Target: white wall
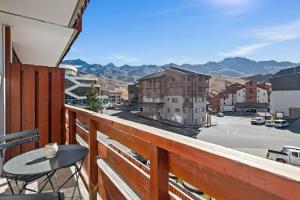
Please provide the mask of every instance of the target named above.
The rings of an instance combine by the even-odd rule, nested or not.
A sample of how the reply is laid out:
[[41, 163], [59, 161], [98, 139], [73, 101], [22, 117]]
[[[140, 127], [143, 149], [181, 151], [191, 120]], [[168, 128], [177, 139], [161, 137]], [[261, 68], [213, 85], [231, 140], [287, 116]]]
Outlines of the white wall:
[[257, 88], [257, 102], [260, 103], [268, 103], [268, 95], [267, 90], [261, 88]]
[[[190, 125], [192, 124], [201, 125], [205, 123], [206, 109], [206, 99], [199, 99], [198, 97], [197, 102], [195, 98], [193, 100], [193, 111], [192, 108], [188, 109], [184, 112], [183, 107], [184, 102], [184, 98], [181, 96], [165, 96], [164, 99], [164, 105], [162, 115], [164, 119], [170, 120], [179, 123], [184, 124], [185, 122]], [[174, 98], [178, 99], [176, 103], [171, 100]], [[176, 108], [180, 110], [180, 112], [176, 112]], [[168, 107], [170, 111], [169, 113], [168, 111]], [[194, 119], [191, 118], [194, 117]]]
[[4, 120], [5, 113], [4, 106], [4, 97], [5, 99], [4, 90], [4, 54], [4, 37], [2, 24], [0, 21], [0, 28], [1, 26], [0, 35], [0, 112], [0, 134], [3, 134], [4, 132], [4, 127], [5, 129], [4, 123], [5, 125]]
[[236, 102], [242, 103], [246, 101], [245, 93], [245, 89], [243, 88], [237, 91], [237, 97], [235, 98], [237, 98]]
[[271, 96], [270, 104], [271, 106], [271, 110], [272, 114], [276, 114], [278, 112], [284, 112], [284, 116], [289, 116], [289, 108], [291, 107], [300, 108], [300, 90], [293, 90], [289, 91], [272, 91]]

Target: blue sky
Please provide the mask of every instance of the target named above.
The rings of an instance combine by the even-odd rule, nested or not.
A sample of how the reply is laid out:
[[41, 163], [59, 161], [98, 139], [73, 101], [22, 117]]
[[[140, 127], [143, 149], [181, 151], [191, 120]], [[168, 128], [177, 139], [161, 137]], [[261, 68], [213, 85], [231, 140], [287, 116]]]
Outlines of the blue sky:
[[201, 64], [211, 61], [219, 61], [226, 57], [241, 56], [256, 60], [270, 60], [300, 62], [300, 0], [295, 0], [91, 0], [83, 16], [83, 31], [74, 44], [65, 59], [72, 59], [79, 58], [91, 63], [105, 64], [112, 62], [119, 66], [126, 64], [134, 65], [149, 64], [164, 64], [172, 62], [179, 64], [187, 63], [194, 64]]

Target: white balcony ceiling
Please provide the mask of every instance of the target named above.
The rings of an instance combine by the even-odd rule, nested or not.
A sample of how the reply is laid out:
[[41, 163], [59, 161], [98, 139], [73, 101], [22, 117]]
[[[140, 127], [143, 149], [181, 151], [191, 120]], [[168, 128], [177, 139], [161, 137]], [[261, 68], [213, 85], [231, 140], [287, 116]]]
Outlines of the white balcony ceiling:
[[73, 18], [74, 14], [82, 4], [82, 0], [0, 0], [0, 23], [1, 23], [11, 26], [12, 34], [12, 46], [18, 57], [23, 64], [30, 64], [52, 66], [56, 66], [72, 41], [77, 31], [71, 27], [70, 23]]

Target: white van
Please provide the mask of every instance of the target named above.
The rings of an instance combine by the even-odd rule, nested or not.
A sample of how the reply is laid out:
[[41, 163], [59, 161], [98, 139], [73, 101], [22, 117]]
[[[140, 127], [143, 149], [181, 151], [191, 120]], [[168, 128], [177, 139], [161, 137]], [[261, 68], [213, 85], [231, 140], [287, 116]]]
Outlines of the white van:
[[286, 120], [280, 119], [276, 120], [274, 122], [274, 127], [277, 128], [282, 128], [290, 126], [289, 125], [289, 124]]

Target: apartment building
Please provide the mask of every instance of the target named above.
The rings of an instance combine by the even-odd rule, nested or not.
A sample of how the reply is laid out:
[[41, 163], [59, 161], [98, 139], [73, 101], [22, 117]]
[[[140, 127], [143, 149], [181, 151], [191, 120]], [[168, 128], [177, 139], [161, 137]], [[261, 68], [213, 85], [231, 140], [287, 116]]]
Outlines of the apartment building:
[[253, 81], [249, 81], [245, 83], [244, 87], [238, 90], [237, 91], [236, 110], [239, 111], [246, 111], [250, 109], [258, 111], [267, 111], [269, 108], [269, 99], [268, 90], [262, 87], [263, 83], [259, 84]]
[[226, 112], [231, 111], [245, 111], [250, 109], [260, 111], [265, 111], [269, 108], [270, 98], [271, 91], [272, 91], [270, 83], [258, 83], [251, 81], [247, 81], [244, 85], [236, 83], [225, 87], [227, 88], [218, 94], [213, 96], [211, 99], [212, 110], [217, 111]]
[[206, 94], [208, 89], [210, 76], [205, 75], [190, 71], [175, 67], [165, 68], [163, 71], [148, 75], [138, 80], [139, 88], [139, 102], [142, 108], [142, 114], [156, 120], [166, 120], [186, 125], [201, 125], [205, 123], [206, 111]]
[[284, 117], [295, 118], [300, 118], [300, 66], [296, 67], [290, 68], [282, 70], [275, 74], [270, 80], [272, 84], [271, 103], [270, 105], [272, 114], [276, 115], [276, 113], [283, 113]]
[[85, 106], [87, 103], [87, 95], [89, 91], [92, 86], [96, 88], [97, 89], [98, 93], [100, 93], [100, 89], [101, 87], [99, 83], [98, 85], [97, 78], [79, 77], [77, 77], [77, 69], [75, 66], [69, 65], [60, 65], [60, 68], [64, 68], [65, 70], [65, 101], [67, 104], [81, 106]]
[[219, 98], [220, 104], [219, 102], [220, 108], [220, 110], [224, 112], [225, 111], [235, 111], [236, 109], [237, 95], [237, 91], [243, 88], [244, 88], [244, 86], [240, 84], [236, 83], [228, 86], [227, 85], [225, 90], [219, 94]]
[[107, 96], [108, 98], [108, 103], [112, 105], [121, 104], [121, 95], [122, 93], [118, 91], [108, 90], [101, 90], [101, 92], [100, 92], [102, 96]]

